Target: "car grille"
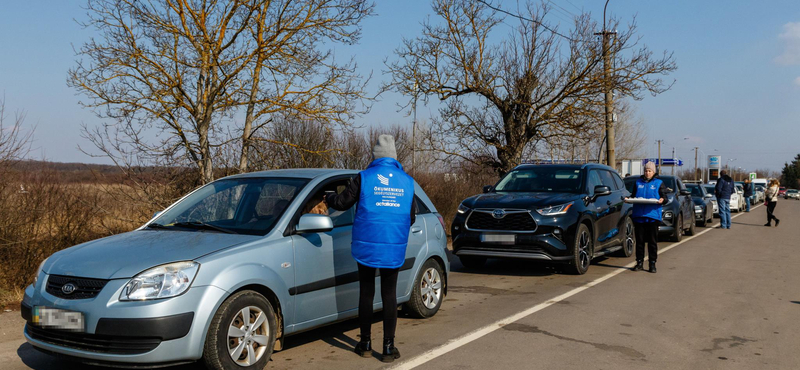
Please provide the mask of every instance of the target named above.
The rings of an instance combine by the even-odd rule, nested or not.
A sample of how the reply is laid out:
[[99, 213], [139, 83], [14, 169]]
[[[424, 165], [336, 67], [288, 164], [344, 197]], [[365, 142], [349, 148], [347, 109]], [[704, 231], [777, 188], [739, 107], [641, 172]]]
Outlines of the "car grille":
[[[108, 280], [97, 279], [79, 278], [67, 276], [55, 275], [50, 275], [47, 280], [46, 291], [50, 294], [63, 299], [84, 299], [96, 297], [106, 284]], [[68, 283], [73, 283], [76, 287], [75, 291], [70, 294], [66, 294], [62, 291], [62, 287]]]
[[160, 338], [122, 337], [100, 335], [45, 329], [28, 324], [26, 327], [29, 335], [33, 339], [55, 345], [87, 351], [112, 354], [139, 354], [151, 351], [157, 347], [161, 342]]
[[466, 223], [466, 227], [472, 230], [495, 231], [515, 231], [532, 232], [536, 230], [536, 224], [531, 215], [526, 211], [524, 212], [510, 211], [504, 217], [499, 219], [494, 217], [490, 211], [475, 210], [470, 215]]

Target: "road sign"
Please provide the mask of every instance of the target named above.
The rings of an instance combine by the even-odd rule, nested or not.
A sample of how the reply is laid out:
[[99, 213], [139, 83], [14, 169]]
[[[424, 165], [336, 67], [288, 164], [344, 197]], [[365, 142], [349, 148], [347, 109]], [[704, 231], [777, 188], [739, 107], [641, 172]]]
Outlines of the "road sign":
[[[661, 161], [661, 165], [668, 166], [683, 166], [683, 161], [679, 159], [671, 158], [662, 158]], [[644, 159], [643, 162], [645, 164], [649, 162], [653, 162], [657, 164], [658, 164], [658, 159], [654, 158], [647, 158], [649, 159]]]
[[720, 169], [721, 167], [721, 156], [717, 155], [709, 155], [708, 158], [708, 166], [709, 168], [713, 168]]
[[749, 178], [751, 181], [756, 179], [757, 175], [757, 173], [749, 173]]

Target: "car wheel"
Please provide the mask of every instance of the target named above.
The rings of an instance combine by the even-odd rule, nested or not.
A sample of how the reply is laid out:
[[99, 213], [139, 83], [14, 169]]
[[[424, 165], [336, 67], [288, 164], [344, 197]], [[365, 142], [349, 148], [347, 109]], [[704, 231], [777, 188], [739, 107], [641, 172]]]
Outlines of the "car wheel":
[[463, 266], [468, 269], [479, 269], [483, 267], [486, 261], [486, 257], [466, 256], [458, 256]]
[[273, 351], [276, 339], [277, 327], [277, 320], [272, 306], [265, 297], [255, 291], [242, 291], [231, 296], [222, 304], [215, 314], [211, 322], [204, 347], [203, 360], [207, 368], [215, 370], [260, 370], [264, 368], [269, 360]]
[[686, 235], [690, 235], [689, 236], [695, 235], [695, 223], [692, 219], [692, 222], [690, 222], [690, 226], [689, 227], [686, 231]]
[[707, 211], [707, 207], [702, 214], [703, 218], [702, 220], [697, 222], [697, 226], [704, 227], [706, 227], [708, 222]]
[[444, 298], [445, 276], [441, 266], [435, 259], [429, 259], [425, 263], [416, 277], [410, 299], [404, 306], [412, 316], [419, 318], [426, 318], [434, 316], [438, 312]]
[[682, 215], [679, 215], [677, 221], [673, 226], [674, 231], [673, 232], [670, 238], [671, 241], [676, 242], [680, 242], [682, 238], [683, 234], [683, 224]]
[[630, 217], [626, 217], [623, 230], [624, 234], [623, 237], [622, 248], [619, 252], [619, 256], [624, 257], [630, 257], [634, 253], [635, 245], [635, 229], [632, 221]]
[[592, 237], [588, 227], [585, 224], [581, 223], [578, 228], [574, 239], [572, 251], [573, 253], [572, 259], [570, 264], [574, 273], [578, 275], [582, 275], [588, 270], [592, 257]]

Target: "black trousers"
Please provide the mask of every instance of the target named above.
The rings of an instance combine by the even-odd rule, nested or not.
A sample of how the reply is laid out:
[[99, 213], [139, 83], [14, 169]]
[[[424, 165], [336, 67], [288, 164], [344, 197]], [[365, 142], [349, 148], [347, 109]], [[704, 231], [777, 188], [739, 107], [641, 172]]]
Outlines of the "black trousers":
[[767, 211], [768, 224], [771, 224], [772, 220], [778, 221], [778, 218], [774, 216], [774, 211], [777, 204], [777, 202], [768, 202], [766, 207]]
[[643, 261], [645, 257], [645, 243], [649, 244], [648, 245], [649, 262], [657, 262], [658, 248], [657, 243], [659, 222], [649, 222], [639, 223], [635, 222], [634, 225], [635, 229], [636, 247], [636, 261]]
[[[375, 288], [376, 268], [365, 266], [359, 263], [358, 268], [360, 286], [359, 309], [359, 317], [361, 340], [368, 340], [371, 336], [371, 328], [373, 313], [373, 300], [375, 293]], [[383, 315], [384, 339], [393, 339], [396, 331], [397, 317], [397, 306], [396, 289], [399, 269], [392, 269], [380, 268], [381, 284], [381, 294], [383, 305]]]

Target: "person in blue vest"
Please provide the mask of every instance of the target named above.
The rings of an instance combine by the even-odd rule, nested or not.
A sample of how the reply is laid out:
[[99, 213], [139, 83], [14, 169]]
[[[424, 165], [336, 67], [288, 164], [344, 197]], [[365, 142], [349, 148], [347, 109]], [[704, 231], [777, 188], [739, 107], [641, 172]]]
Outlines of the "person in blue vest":
[[376, 268], [380, 271], [384, 334], [382, 358], [382, 362], [391, 362], [401, 356], [394, 343], [397, 319], [397, 299], [396, 288], [399, 269], [404, 263], [410, 228], [415, 223], [414, 182], [412, 177], [405, 173], [402, 166], [398, 161], [393, 137], [389, 135], [380, 135], [376, 144], [373, 148], [373, 161], [362, 171], [349, 182], [345, 190], [339, 194], [329, 194], [324, 198], [328, 206], [337, 210], [346, 210], [357, 203], [352, 232], [351, 253], [357, 262], [360, 286], [359, 309], [360, 341], [353, 350], [363, 357], [371, 357], [371, 328], [375, 290]]
[[658, 252], [657, 240], [658, 236], [658, 229], [662, 219], [662, 205], [667, 197], [668, 190], [665, 184], [657, 176], [655, 170], [655, 165], [652, 161], [645, 164], [644, 174], [637, 181], [631, 195], [632, 198], [658, 199], [658, 204], [634, 204], [632, 217], [635, 229], [636, 247], [636, 264], [632, 270], [635, 271], [643, 270], [643, 263], [645, 255], [645, 243], [648, 243], [649, 271], [656, 274], [656, 264]]

